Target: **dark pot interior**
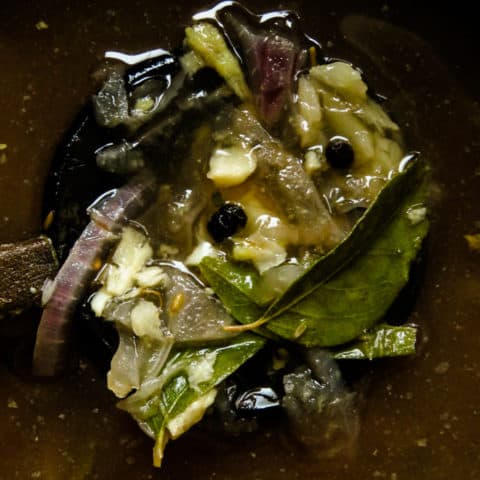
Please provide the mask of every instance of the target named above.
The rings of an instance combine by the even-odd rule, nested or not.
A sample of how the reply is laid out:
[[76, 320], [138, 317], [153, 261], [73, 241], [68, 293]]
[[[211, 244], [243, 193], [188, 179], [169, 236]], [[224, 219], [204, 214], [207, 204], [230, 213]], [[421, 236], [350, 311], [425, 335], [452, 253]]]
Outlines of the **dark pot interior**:
[[[0, 451], [0, 478], [91, 479], [135, 478], [260, 479], [296, 478], [365, 479], [480, 479], [480, 449], [479, 328], [480, 254], [470, 251], [463, 235], [480, 231], [479, 174], [480, 162], [478, 86], [480, 79], [478, 63], [479, 41], [473, 10], [462, 6], [428, 8], [418, 2], [309, 2], [300, 0], [279, 5], [299, 11], [306, 30], [323, 44], [328, 55], [349, 59], [361, 67], [376, 90], [391, 98], [397, 120], [404, 126], [410, 148], [420, 150], [432, 163], [435, 184], [431, 233], [427, 242], [425, 272], [411, 320], [421, 325], [422, 341], [415, 357], [368, 364], [360, 415], [362, 428], [353, 454], [329, 459], [321, 452], [303, 452], [274, 427], [236, 438], [219, 438], [199, 427], [167, 447], [166, 461], [160, 472], [151, 467], [151, 443], [125, 413], [116, 410], [113, 396], [106, 390], [104, 374], [86, 360], [68, 377], [49, 383], [30, 380], [12, 372], [13, 346], [20, 347], [39, 312], [32, 312], [21, 318], [0, 321], [0, 402]], [[0, 17], [0, 143], [8, 143], [6, 164], [0, 163], [0, 243], [29, 237], [41, 229], [41, 203], [44, 180], [56, 146], [78, 109], [95, 88], [91, 75], [107, 49], [135, 52], [158, 47], [171, 48], [179, 43], [192, 12], [206, 6], [203, 1], [160, 2], [147, 0], [112, 2], [105, 0], [91, 2], [47, 0], [14, 2]], [[280, 7], [275, 1], [244, 2], [256, 12]], [[49, 25], [42, 31], [35, 27], [41, 19]]]

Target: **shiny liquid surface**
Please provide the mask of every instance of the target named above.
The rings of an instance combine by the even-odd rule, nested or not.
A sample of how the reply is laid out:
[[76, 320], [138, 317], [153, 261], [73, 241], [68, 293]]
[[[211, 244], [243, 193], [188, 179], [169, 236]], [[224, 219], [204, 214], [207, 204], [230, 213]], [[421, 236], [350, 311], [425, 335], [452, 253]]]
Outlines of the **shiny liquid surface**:
[[[422, 325], [422, 341], [416, 357], [370, 363], [360, 407], [361, 429], [356, 450], [351, 455], [325, 459], [321, 452], [304, 452], [291, 443], [284, 428], [270, 429], [234, 438], [214, 435], [207, 429], [197, 428], [167, 447], [165, 464], [160, 472], [151, 467], [151, 443], [126, 414], [115, 409], [113, 396], [106, 390], [103, 372], [85, 359], [69, 377], [53, 382], [37, 382], [12, 374], [12, 349], [26, 333], [35, 314], [22, 321], [15, 319], [0, 322], [0, 397], [0, 478], [85, 479], [157, 478], [236, 479], [318, 478], [343, 479], [480, 478], [480, 373], [479, 324], [480, 255], [469, 251], [463, 235], [480, 231], [479, 118], [478, 94], [473, 87], [480, 77], [474, 58], [479, 49], [467, 14], [413, 9], [404, 3], [370, 3], [368, 11], [352, 2], [326, 2], [322, 5], [301, 1], [280, 6], [294, 8], [302, 15], [306, 31], [323, 43], [327, 55], [348, 59], [360, 66], [375, 89], [391, 98], [391, 109], [406, 133], [408, 145], [421, 151], [431, 161], [434, 177], [432, 226], [427, 245], [425, 271], [411, 320]], [[40, 212], [43, 181], [58, 141], [83, 102], [96, 86], [90, 75], [97, 68], [105, 50], [136, 52], [151, 48], [170, 48], [180, 42], [191, 14], [206, 6], [203, 2], [176, 1], [165, 6], [150, 0], [113, 4], [105, 0], [89, 3], [76, 1], [18, 2], [0, 16], [0, 144], [7, 144], [6, 163], [0, 161], [0, 242], [26, 238], [39, 231], [42, 220]], [[273, 2], [261, 2], [262, 11], [279, 7]], [[259, 3], [247, 2], [248, 7], [259, 9]], [[41, 19], [49, 26], [42, 30]]]

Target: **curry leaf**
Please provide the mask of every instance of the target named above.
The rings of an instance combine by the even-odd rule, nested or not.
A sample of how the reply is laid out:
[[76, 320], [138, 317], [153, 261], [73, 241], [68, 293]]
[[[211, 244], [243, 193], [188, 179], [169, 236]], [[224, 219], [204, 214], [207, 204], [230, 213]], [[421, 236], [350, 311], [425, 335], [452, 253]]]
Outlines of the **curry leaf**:
[[[322, 257], [309, 268], [306, 273], [289, 288], [277, 301], [273, 303], [265, 314], [267, 318], [272, 318], [284, 312], [317, 289], [319, 285], [326, 282], [355, 258], [373, 241], [379, 237], [379, 233], [390, 220], [400, 218], [395, 213], [400, 205], [405, 203], [405, 199], [416, 193], [423, 184], [428, 167], [425, 162], [415, 154], [406, 157], [402, 162], [404, 168], [390, 180], [354, 227], [348, 237], [326, 255]], [[384, 238], [389, 235], [384, 232], [380, 237]]]
[[332, 352], [335, 359], [340, 360], [355, 360], [368, 359], [370, 360], [378, 358], [402, 356], [414, 354], [417, 336], [417, 329], [412, 326], [393, 326], [386, 324], [380, 324], [359, 337], [356, 341], [348, 345], [336, 348]]
[[200, 265], [202, 272], [208, 273], [209, 270], [214, 272], [221, 277], [228, 283], [232, 285], [249, 299], [259, 306], [268, 305], [273, 300], [274, 296], [270, 289], [266, 288], [261, 276], [252, 264], [244, 262], [235, 262], [227, 260], [224, 256], [218, 256], [214, 257], [210, 256], [203, 259]]
[[[271, 318], [266, 327], [278, 335], [308, 346], [334, 346], [351, 341], [378, 322], [382, 317], [408, 279], [411, 262], [416, 258], [428, 228], [428, 222], [424, 215], [416, 215], [417, 211], [426, 212], [422, 205], [425, 199], [425, 180], [427, 168], [423, 162], [416, 160], [386, 186], [346, 240], [320, 261], [287, 291], [285, 295], [272, 305], [264, 316]], [[348, 251], [353, 259], [346, 267], [338, 271], [348, 260]], [[384, 226], [388, 215], [392, 219]]]
[[411, 156], [401, 172], [396, 175], [384, 188], [356, 225], [348, 237], [331, 252], [317, 261], [265, 312], [266, 295], [260, 277], [253, 267], [234, 263], [222, 258], [205, 258], [200, 266], [203, 276], [235, 318], [242, 323], [251, 323], [263, 316], [270, 321], [265, 325], [269, 331], [285, 338], [310, 346], [335, 346], [351, 341], [379, 321], [408, 279], [410, 265], [417, 255], [422, 241], [428, 230], [428, 220], [415, 214], [424, 211], [423, 207], [414, 208], [425, 201], [428, 167], [421, 158]]
[[230, 261], [222, 257], [205, 257], [199, 265], [201, 273], [209, 285], [215, 292], [225, 306], [236, 320], [242, 323], [247, 324], [257, 320], [264, 313], [266, 308], [265, 304], [272, 300], [266, 295], [261, 287], [260, 276], [253, 266]]
[[[255, 334], [244, 334], [229, 340], [228, 344], [196, 349], [184, 349], [175, 351], [170, 357], [160, 374], [158, 384], [152, 383], [155, 388], [145, 387], [147, 394], [142, 391], [142, 386], [136, 393], [119, 403], [119, 407], [131, 413], [135, 419], [155, 436], [156, 442], [154, 453], [154, 459], [157, 466], [161, 461], [164, 446], [169, 437], [175, 438], [201, 419], [204, 413], [215, 397], [215, 392], [214, 388], [243, 364], [265, 345], [265, 340]], [[205, 376], [205, 370], [199, 371], [206, 368], [211, 372]]]

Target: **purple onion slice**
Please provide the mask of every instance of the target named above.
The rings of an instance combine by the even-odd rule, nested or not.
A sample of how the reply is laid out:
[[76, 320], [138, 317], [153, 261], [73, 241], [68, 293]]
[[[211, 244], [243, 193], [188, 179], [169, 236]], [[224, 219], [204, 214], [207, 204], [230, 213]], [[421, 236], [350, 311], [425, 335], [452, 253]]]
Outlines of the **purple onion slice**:
[[77, 306], [84, 296], [97, 272], [111, 249], [118, 239], [118, 234], [124, 225], [143, 211], [152, 201], [156, 191], [157, 179], [151, 171], [144, 170], [123, 187], [103, 196], [88, 209], [92, 219], [73, 246], [66, 260], [57, 274], [51, 295], [47, 302], [39, 324], [33, 358], [33, 373], [40, 376], [52, 376], [61, 372], [65, 367], [72, 326], [72, 320]]

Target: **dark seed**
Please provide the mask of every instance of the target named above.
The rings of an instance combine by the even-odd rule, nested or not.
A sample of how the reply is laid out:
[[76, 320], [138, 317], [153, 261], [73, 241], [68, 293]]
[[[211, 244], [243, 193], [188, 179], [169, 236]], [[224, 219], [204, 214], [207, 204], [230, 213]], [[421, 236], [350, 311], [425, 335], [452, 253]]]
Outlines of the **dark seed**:
[[349, 168], [353, 164], [354, 160], [354, 152], [351, 144], [347, 138], [340, 136], [336, 136], [331, 138], [327, 145], [325, 154], [328, 162], [333, 168], [343, 169]]
[[207, 229], [216, 242], [221, 242], [236, 233], [237, 231], [245, 226], [247, 222], [247, 217], [242, 207], [239, 205], [231, 203], [226, 203], [219, 208], [212, 216], [208, 222]]

